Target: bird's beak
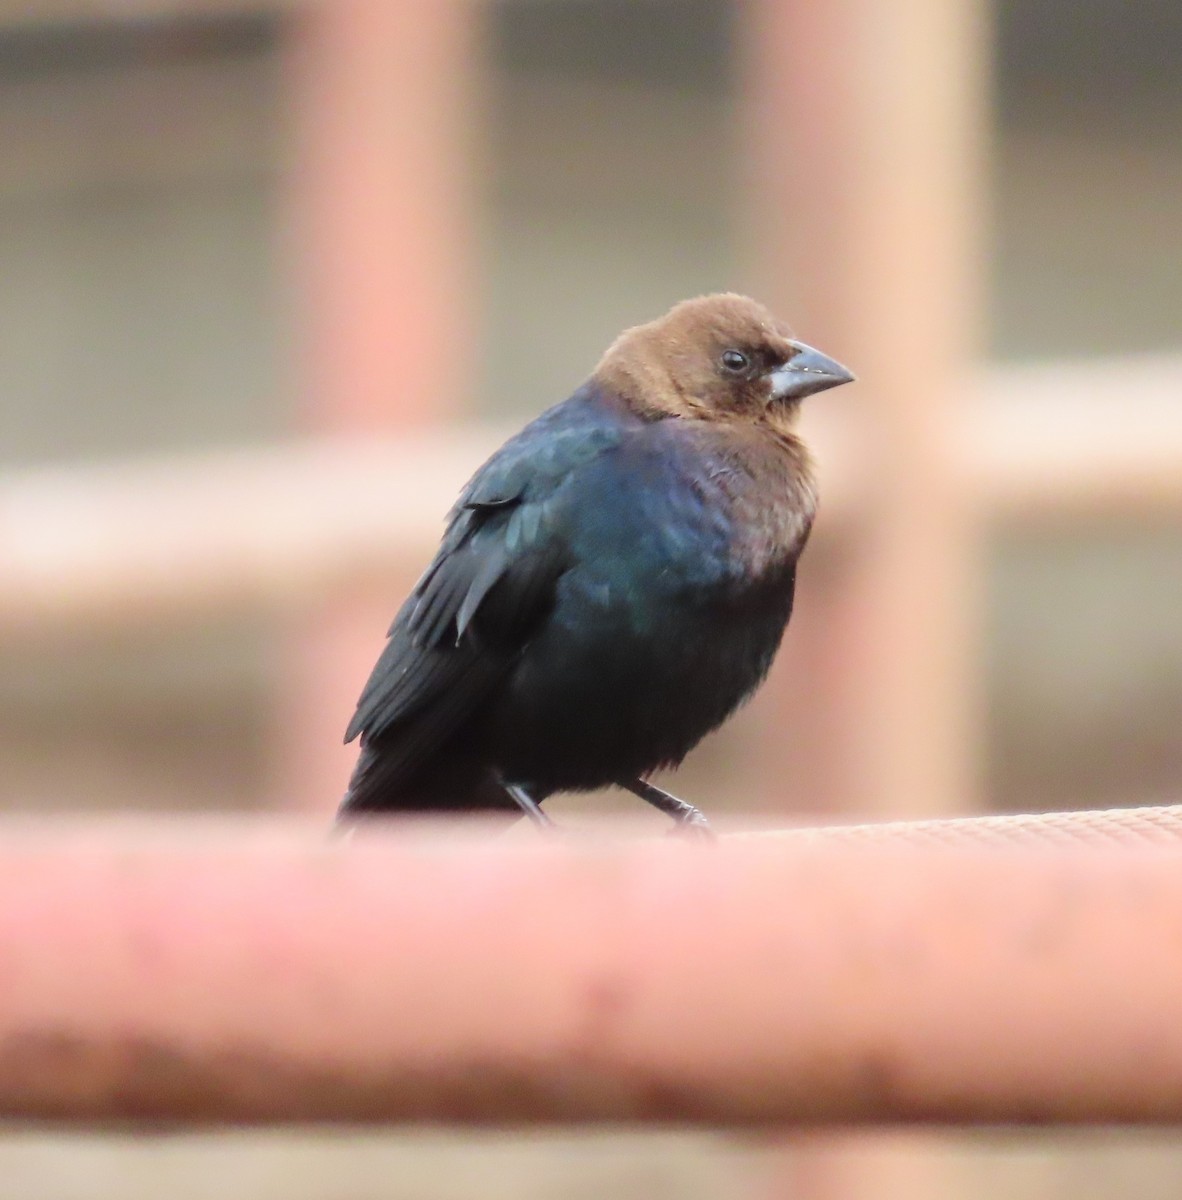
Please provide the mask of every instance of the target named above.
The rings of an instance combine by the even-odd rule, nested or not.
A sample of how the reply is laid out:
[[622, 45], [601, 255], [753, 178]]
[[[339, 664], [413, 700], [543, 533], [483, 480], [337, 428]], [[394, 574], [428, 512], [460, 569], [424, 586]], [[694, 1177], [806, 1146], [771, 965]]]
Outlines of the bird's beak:
[[853, 381], [856, 377], [846, 367], [815, 349], [799, 342], [789, 342], [797, 351], [790, 360], [769, 374], [772, 398], [781, 401], [789, 400], [796, 401], [815, 393]]

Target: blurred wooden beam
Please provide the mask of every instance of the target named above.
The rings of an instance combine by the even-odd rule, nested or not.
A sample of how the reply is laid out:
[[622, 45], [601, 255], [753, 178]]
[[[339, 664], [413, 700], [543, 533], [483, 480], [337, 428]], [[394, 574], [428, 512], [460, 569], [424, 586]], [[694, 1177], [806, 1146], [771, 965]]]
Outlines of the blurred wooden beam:
[[286, 249], [296, 291], [299, 380], [307, 423], [316, 430], [383, 432], [437, 420], [441, 413], [455, 411], [470, 394], [474, 353], [473, 251], [469, 113], [475, 99], [476, 0], [321, 0], [306, 4], [283, 26], [289, 102]]
[[283, 12], [313, 2], [313, 0], [0, 0], [0, 27], [30, 27], [66, 24], [90, 25], [149, 19], [188, 19], [210, 17], [229, 17]]
[[428, 558], [459, 484], [494, 443], [486, 431], [382, 438], [336, 437], [265, 449], [85, 467], [32, 470], [0, 476], [0, 552], [7, 566], [0, 581], [0, 628], [11, 634], [40, 627], [181, 619], [211, 612], [262, 607], [292, 614], [316, 608], [332, 594], [377, 580], [386, 583]]
[[[792, 635], [750, 717], [766, 731], [750, 786], [760, 796], [791, 796], [795, 806], [830, 813], [917, 815], [976, 806], [978, 789], [978, 593], [983, 546], [973, 490], [964, 486], [957, 443], [983, 319], [984, 163], [989, 124], [987, 0], [739, 0], [750, 250], [758, 290], [793, 315], [801, 336], [852, 366], [861, 383], [843, 399], [858, 422], [860, 500], [852, 526], [838, 547], [815, 546], [801, 574]], [[793, 1159], [801, 1177], [781, 1193], [802, 1200], [934, 1200], [956, 1190], [941, 1162], [909, 1156], [901, 1173], [849, 1146], [853, 1160], [836, 1153]]]
[[948, 804], [971, 805], [977, 789], [976, 644], [980, 542], [973, 495], [962, 486], [956, 448], [971, 371], [979, 352], [984, 290], [981, 274], [989, 44], [985, 0], [831, 0], [742, 0], [741, 78], [744, 89], [750, 259], [759, 290], [792, 314], [801, 336], [851, 365], [861, 382], [838, 403], [858, 415], [864, 500], [856, 529], [837, 555], [812, 557], [802, 573], [794, 636], [762, 703], [770, 726], [798, 731], [767, 764], [768, 783], [790, 772], [789, 792], [817, 810], [919, 814]]
[[[468, 131], [477, 76], [477, 0], [318, 0], [291, 14], [285, 26], [291, 154], [286, 184], [289, 218], [287, 260], [293, 263], [297, 303], [296, 372], [303, 395], [304, 427], [320, 432], [369, 436], [427, 425], [460, 407], [469, 395], [476, 345], [472, 252], [471, 144]], [[340, 717], [350, 710], [378, 653], [399, 598], [387, 579], [377, 589], [356, 576], [318, 606], [309, 606], [290, 628], [289, 668], [276, 693], [276, 792], [319, 805], [342, 792], [354, 752], [341, 747]]]
[[604, 1121], [782, 1128], [788, 1125], [1182, 1123], [1182, 962], [1176, 938], [1182, 907], [1182, 810], [1156, 810], [976, 822], [730, 837], [710, 846], [598, 835], [513, 840], [373, 831], [347, 843], [327, 841], [321, 825], [222, 830], [186, 824], [7, 828], [0, 843], [0, 1116], [62, 1122], [438, 1122], [503, 1126]]
[[[397, 604], [396, 581], [413, 578], [432, 552], [457, 489], [509, 429], [466, 426], [381, 437], [334, 436], [260, 449], [85, 466], [27, 469], [0, 476], [0, 636], [42, 629], [176, 619], [250, 608], [297, 612], [359, 582], [382, 586], [387, 607]], [[1031, 533], [1090, 521], [1182, 524], [1182, 363], [1114, 360], [1051, 368], [1015, 368], [989, 373], [977, 388], [979, 402], [968, 406], [954, 453], [977, 506], [997, 522]], [[862, 490], [864, 448], [836, 405], [809, 418], [822, 469], [822, 537], [837, 541], [855, 528]], [[1126, 394], [1104, 384], [1116, 376], [1134, 383]]]
[[966, 411], [960, 458], [982, 510], [994, 519], [1038, 526], [1053, 522], [1074, 523], [1089, 520], [1182, 521], [1182, 358], [1167, 356], [1142, 356], [1057, 362], [995, 370], [983, 376], [978, 387], [981, 402]]

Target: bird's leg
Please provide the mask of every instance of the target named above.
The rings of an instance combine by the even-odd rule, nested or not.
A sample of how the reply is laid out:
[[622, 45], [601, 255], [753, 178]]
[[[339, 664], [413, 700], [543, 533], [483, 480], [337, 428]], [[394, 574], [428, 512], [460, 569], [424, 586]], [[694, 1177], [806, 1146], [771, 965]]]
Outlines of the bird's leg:
[[501, 781], [501, 786], [528, 818], [541, 828], [554, 829], [554, 823], [548, 815], [543, 812], [539, 804], [523, 786]]
[[713, 833], [707, 820], [701, 810], [641, 778], [620, 781], [619, 785], [672, 818], [676, 826], [676, 832], [713, 837]]

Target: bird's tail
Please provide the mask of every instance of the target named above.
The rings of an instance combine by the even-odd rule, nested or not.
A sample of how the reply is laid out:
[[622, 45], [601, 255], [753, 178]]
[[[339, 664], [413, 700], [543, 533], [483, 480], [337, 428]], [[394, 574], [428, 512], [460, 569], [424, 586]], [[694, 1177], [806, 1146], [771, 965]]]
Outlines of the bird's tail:
[[505, 812], [519, 815], [519, 810], [491, 770], [460, 755], [440, 755], [417, 769], [409, 776], [389, 771], [382, 755], [371, 747], [363, 746], [346, 793], [337, 814], [338, 823], [371, 816], [399, 813], [442, 814], [468, 812]]

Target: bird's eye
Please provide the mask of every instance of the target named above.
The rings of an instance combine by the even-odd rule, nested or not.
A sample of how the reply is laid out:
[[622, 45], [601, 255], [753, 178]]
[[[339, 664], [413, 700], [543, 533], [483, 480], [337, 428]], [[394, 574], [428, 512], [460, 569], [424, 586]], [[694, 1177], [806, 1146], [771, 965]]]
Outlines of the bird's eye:
[[737, 350], [730, 349], [723, 352], [720, 361], [722, 366], [728, 373], [737, 374], [744, 372], [749, 366], [749, 360], [747, 355]]

